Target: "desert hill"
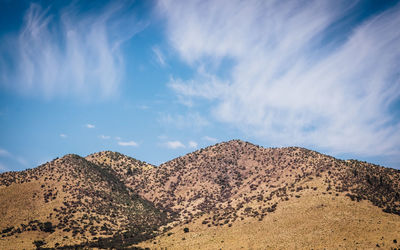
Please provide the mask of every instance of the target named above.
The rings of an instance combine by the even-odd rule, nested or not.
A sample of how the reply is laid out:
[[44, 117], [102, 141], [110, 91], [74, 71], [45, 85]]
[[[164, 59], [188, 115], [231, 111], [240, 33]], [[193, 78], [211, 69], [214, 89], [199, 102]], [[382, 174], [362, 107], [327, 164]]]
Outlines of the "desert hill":
[[[214, 210], [240, 210], [245, 204], [251, 201], [271, 201], [273, 197], [284, 199], [292, 197], [298, 192], [304, 189], [314, 189], [311, 185], [302, 186], [297, 183], [317, 179], [324, 183], [326, 192], [345, 194], [353, 200], [369, 200], [375, 205], [390, 213], [400, 214], [400, 171], [353, 160], [344, 161], [306, 149], [297, 147], [279, 148], [263, 148], [250, 143], [237, 140], [233, 140], [202, 149], [162, 164], [158, 168], [115, 153], [103, 154], [103, 161], [115, 170], [127, 185], [144, 197], [159, 207], [179, 214], [184, 221], [197, 215]], [[262, 217], [266, 210], [274, 208], [262, 206], [261, 210], [251, 211]], [[96, 163], [100, 161], [96, 155], [91, 155], [86, 158]], [[127, 169], [132, 169], [136, 174], [126, 175]], [[125, 166], [117, 169], [114, 165]], [[111, 157], [122, 159], [117, 161]]]
[[43, 241], [45, 247], [52, 247], [70, 245], [78, 245], [84, 242], [91, 242], [95, 246], [97, 241], [101, 245], [114, 244], [133, 243], [150, 237], [154, 229], [165, 222], [166, 216], [147, 201], [138, 196], [128, 188], [124, 184], [111, 169], [102, 168], [76, 155], [66, 155], [66, 156], [33, 169], [20, 172], [9, 172], [0, 175], [0, 212], [1, 216], [0, 225], [0, 248], [32, 248], [35, 240]]
[[[152, 185], [148, 186], [142, 184], [135, 188], [155, 205], [176, 212], [179, 220], [172, 231], [159, 237], [150, 243], [141, 245], [148, 247], [155, 243], [159, 246], [171, 248], [202, 248], [207, 245], [211, 248], [254, 248], [263, 248], [267, 246], [274, 248], [291, 248], [295, 246], [344, 247], [368, 248], [383, 245], [395, 247], [400, 234], [400, 171], [353, 160], [345, 161], [302, 148], [295, 147], [283, 148], [263, 148], [237, 139], [203, 149], [165, 163], [155, 169], [147, 178]], [[184, 233], [183, 228], [196, 230], [191, 233]], [[340, 238], [332, 237], [332, 231], [336, 234]], [[296, 227], [291, 225], [294, 219]], [[303, 236], [310, 235], [308, 239]]]
[[124, 155], [117, 152], [103, 151], [86, 156], [85, 159], [92, 162], [97, 165], [112, 169], [117, 176], [122, 181], [127, 184], [135, 181], [136, 179], [146, 175], [145, 173], [152, 170], [157, 167], [147, 163]]
[[[0, 174], [0, 199], [4, 205], [0, 205], [1, 220], [0, 225], [0, 246], [19, 245], [30, 248], [34, 239], [44, 237], [48, 247], [69, 245], [104, 246], [119, 246], [144, 240], [138, 245], [130, 245], [136, 247], [184, 249], [193, 248], [246, 248], [373, 248], [378, 246], [388, 248], [399, 248], [400, 232], [400, 171], [354, 160], [341, 160], [300, 147], [274, 148], [265, 148], [237, 139], [204, 148], [167, 162], [157, 167], [115, 152], [107, 151], [91, 154], [85, 158], [69, 155], [34, 169], [20, 172]], [[43, 228], [45, 221], [51, 221], [55, 231], [38, 230], [19, 233], [18, 229], [33, 219], [38, 220]], [[78, 227], [70, 221], [78, 222], [79, 229], [65, 233], [64, 228], [60, 228], [60, 221], [68, 221], [66, 228]], [[83, 218], [83, 213], [98, 219], [99, 223], [94, 219], [88, 221]], [[58, 214], [59, 209], [68, 210], [68, 216]], [[27, 206], [34, 206], [33, 212], [25, 212]], [[62, 199], [66, 199], [70, 202], [63, 206]], [[23, 196], [19, 190], [29, 190]], [[103, 223], [107, 224], [107, 230], [102, 230]], [[78, 209], [74, 204], [81, 202]], [[51, 198], [58, 191], [56, 199]]]

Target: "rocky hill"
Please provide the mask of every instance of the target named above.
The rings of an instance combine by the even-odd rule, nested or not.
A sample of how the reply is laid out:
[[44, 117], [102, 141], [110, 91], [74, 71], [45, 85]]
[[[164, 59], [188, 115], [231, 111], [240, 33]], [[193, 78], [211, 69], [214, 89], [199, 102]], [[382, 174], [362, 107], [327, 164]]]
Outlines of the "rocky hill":
[[68, 155], [50, 162], [31, 170], [4, 173], [0, 175], [0, 212], [1, 216], [0, 225], [1, 248], [32, 248], [35, 241], [38, 245], [42, 244], [47, 247], [53, 247], [71, 245], [79, 245], [90, 241], [93, 246], [100, 246], [132, 244], [152, 236], [153, 232], [166, 221], [166, 215], [124, 185], [112, 169], [103, 168], [88, 161], [78, 155]]
[[[303, 189], [315, 190], [313, 186], [303, 184], [318, 180], [324, 183], [324, 188], [327, 193], [335, 193], [347, 195], [352, 200], [368, 200], [386, 212], [400, 214], [400, 171], [353, 160], [345, 161], [302, 148], [295, 147], [281, 148], [265, 148], [238, 140], [234, 140], [208, 147], [164, 163], [157, 168], [117, 153], [103, 153], [101, 158], [96, 155], [91, 155], [86, 158], [97, 163], [102, 161], [116, 171], [126, 184], [142, 196], [151, 201], [158, 207], [178, 214], [183, 221], [206, 212], [214, 211], [218, 214], [222, 211], [229, 214], [233, 211], [244, 213], [243, 209], [245, 204], [254, 201], [264, 201], [265, 205], [256, 211], [252, 211], [255, 215], [262, 217], [266, 215], [268, 210], [273, 210], [265, 201], [277, 200], [273, 204], [275, 209], [280, 200], [286, 200], [297, 195]], [[220, 220], [225, 219], [223, 215]]]
[[[299, 147], [277, 148], [265, 148], [238, 140], [233, 140], [205, 148], [167, 162], [157, 167], [121, 154], [108, 151], [96, 153], [83, 158], [71, 154], [34, 169], [21, 172], [5, 173], [0, 176], [0, 215], [5, 215], [0, 224], [0, 246], [20, 245], [29, 248], [34, 240], [41, 239], [47, 243], [46, 247], [79, 245], [96, 246], [127, 246], [157, 248], [271, 248], [315, 247], [348, 248], [368, 248], [380, 246], [399, 248], [400, 232], [400, 171], [353, 160], [344, 161]], [[45, 222], [51, 222], [51, 230], [46, 229]], [[31, 225], [37, 225], [34, 232]], [[39, 222], [29, 224], [31, 220]]]

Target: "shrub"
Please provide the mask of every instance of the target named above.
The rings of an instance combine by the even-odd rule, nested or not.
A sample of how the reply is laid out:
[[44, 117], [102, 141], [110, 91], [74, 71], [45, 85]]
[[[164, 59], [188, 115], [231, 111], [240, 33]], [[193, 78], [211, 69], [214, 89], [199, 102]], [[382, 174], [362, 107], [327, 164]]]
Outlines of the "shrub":
[[47, 232], [54, 232], [53, 227], [51, 222], [45, 222], [43, 225], [42, 231]]
[[37, 247], [35, 248], [40, 249], [40, 247], [44, 245], [46, 243], [44, 241], [40, 240], [36, 240], [32, 243]]
[[189, 232], [189, 228], [186, 227], [183, 229], [184, 233], [188, 233]]
[[12, 227], [7, 228], [1, 231], [1, 234], [4, 234], [10, 232], [14, 229], [13, 225]]

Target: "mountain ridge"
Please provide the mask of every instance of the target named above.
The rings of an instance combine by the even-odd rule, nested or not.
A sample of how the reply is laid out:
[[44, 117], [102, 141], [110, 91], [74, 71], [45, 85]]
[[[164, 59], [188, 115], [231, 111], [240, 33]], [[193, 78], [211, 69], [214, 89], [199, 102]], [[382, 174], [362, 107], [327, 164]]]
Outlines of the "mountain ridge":
[[[24, 198], [29, 202], [22, 203], [26, 205], [35, 204], [31, 207], [31, 211], [25, 211], [24, 206], [20, 207], [22, 201], [16, 201], [11, 198], [7, 199], [6, 207], [1, 207], [2, 217], [1, 226], [4, 237], [23, 233], [30, 234], [35, 230], [35, 235], [46, 236], [51, 248], [60, 245], [74, 245], [83, 241], [91, 241], [94, 247], [97, 240], [103, 245], [117, 237], [121, 238], [125, 235], [130, 235], [132, 240], [126, 243], [133, 243], [139, 239], [143, 240], [151, 235], [154, 227], [158, 227], [166, 218], [161, 211], [153, 207], [151, 203], [138, 196], [123, 184], [113, 171], [94, 164], [77, 155], [69, 154], [31, 170], [0, 175], [0, 196], [4, 202], [9, 194], [17, 195], [21, 192], [32, 195]], [[40, 226], [47, 222], [52, 228], [44, 231]], [[19, 213], [9, 213], [11, 207]], [[120, 240], [120, 244], [125, 244], [124, 240]], [[24, 189], [24, 183], [29, 187]], [[62, 238], [55, 236], [63, 234]], [[26, 246], [21, 242], [21, 248]], [[18, 175], [24, 175], [23, 179]], [[35, 218], [35, 221], [28, 218]]]
[[[227, 248], [232, 248], [236, 238], [240, 239], [239, 235], [229, 240], [224, 232], [234, 232], [250, 223], [255, 228], [266, 223], [279, 223], [274, 220], [285, 221], [285, 216], [277, 218], [291, 206], [299, 207], [299, 211], [311, 211], [319, 216], [322, 210], [331, 215], [331, 223], [337, 224], [336, 219], [353, 220], [343, 215], [343, 211], [353, 208], [364, 209], [383, 221], [385, 226], [378, 229], [364, 223], [353, 226], [340, 225], [341, 232], [362, 230], [371, 238], [375, 229], [387, 235], [393, 235], [387, 229], [397, 232], [393, 223], [400, 225], [400, 171], [354, 160], [342, 160], [301, 147], [266, 148], [240, 140], [231, 140], [206, 147], [176, 158], [156, 166], [116, 152], [104, 151], [91, 154], [83, 158], [74, 154], [69, 154], [30, 170], [0, 174], [0, 215], [10, 221], [0, 220], [0, 247], [8, 249], [10, 245], [31, 248], [35, 237], [41, 239], [46, 247], [72, 246], [79, 247], [98, 247], [133, 246], [148, 247], [157, 242], [162, 246], [170, 248], [175, 244], [187, 248], [199, 240], [204, 243], [210, 231], [225, 239]], [[185, 242], [176, 237], [194, 236], [199, 234], [181, 233], [185, 227], [192, 227], [206, 237]], [[355, 209], [344, 213], [353, 213], [362, 221], [367, 220]], [[33, 205], [32, 214], [26, 211], [20, 204]], [[304, 221], [299, 230], [304, 230], [308, 222]], [[327, 204], [320, 207], [319, 200]], [[317, 229], [325, 234], [325, 228]], [[22, 189], [26, 194], [18, 194]], [[37, 229], [32, 233], [33, 225]], [[220, 245], [209, 245], [214, 248]], [[250, 240], [242, 238], [243, 242]]]

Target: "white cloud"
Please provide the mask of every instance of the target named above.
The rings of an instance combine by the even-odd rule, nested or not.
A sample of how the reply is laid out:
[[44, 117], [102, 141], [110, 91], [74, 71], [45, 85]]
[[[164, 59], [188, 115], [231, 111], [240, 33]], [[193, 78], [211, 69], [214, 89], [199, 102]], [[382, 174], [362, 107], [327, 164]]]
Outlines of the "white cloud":
[[144, 110], [148, 110], [150, 107], [146, 105], [141, 105], [137, 106], [139, 108], [137, 109]]
[[111, 138], [110, 136], [100, 135], [99, 134], [99, 138], [105, 140], [107, 140]]
[[118, 145], [123, 146], [131, 146], [135, 147], [139, 145], [134, 141], [128, 141], [126, 142], [122, 141], [118, 141]]
[[187, 81], [184, 81], [178, 78], [171, 78], [168, 86], [174, 90], [179, 96], [179, 100], [186, 106], [193, 106], [191, 98], [195, 97], [202, 98], [209, 100], [212, 100], [228, 94], [226, 91], [229, 86], [228, 82], [223, 82], [215, 76], [206, 72], [205, 72], [204, 68], [200, 68], [197, 72], [198, 73], [195, 78]]
[[11, 157], [12, 156], [11, 153], [10, 154], [7, 150], [3, 149], [0, 148], [0, 157]]
[[197, 148], [198, 147], [198, 143], [194, 141], [189, 141], [188, 146], [190, 148]]
[[86, 124], [85, 127], [91, 129], [95, 128], [95, 125], [91, 124]]
[[169, 141], [165, 143], [165, 146], [168, 148], [172, 149], [185, 148], [185, 146], [182, 142], [178, 141]]
[[165, 58], [164, 54], [162, 52], [159, 47], [155, 46], [152, 49], [152, 50], [156, 57], [157, 61], [160, 65], [164, 67], [166, 65]]
[[203, 139], [204, 140], [214, 143], [218, 141], [218, 139], [212, 137], [206, 136], [204, 136]]
[[117, 137], [119, 136], [115, 137], [116, 140], [120, 141], [121, 139], [121, 137]]
[[62, 133], [63, 134], [58, 135], [62, 138], [67, 138], [68, 136], [67, 135]]
[[72, 94], [77, 96], [92, 97], [107, 97], [116, 94], [124, 72], [124, 62], [121, 50], [121, 44], [143, 28], [141, 24], [135, 25], [135, 21], [126, 6], [120, 3], [113, 3], [98, 11], [90, 10], [83, 14], [78, 12], [76, 6], [72, 5], [66, 7], [61, 10], [59, 15], [51, 15], [50, 8], [44, 9], [39, 5], [32, 3], [26, 13], [22, 27], [18, 34], [9, 34], [1, 38], [0, 49], [0, 64], [0, 73], [2, 77], [0, 84], [27, 94], [34, 94], [50, 98], [55, 96]]
[[160, 135], [156, 137], [159, 139], [164, 140], [168, 138], [168, 136], [164, 135]]
[[176, 128], [182, 129], [185, 128], [196, 129], [196, 130], [200, 129], [209, 125], [209, 123], [207, 119], [198, 113], [196, 112], [191, 112], [193, 113], [181, 114], [161, 114], [158, 120], [161, 124], [167, 125], [171, 125]]
[[[391, 112], [394, 102], [400, 98], [400, 77], [398, 73], [400, 52], [400, 4], [385, 12], [372, 17], [340, 36], [331, 28], [345, 15], [354, 11], [353, 6], [347, 7], [346, 2], [314, 1], [303, 2], [295, 1], [214, 1], [210, 2], [196, 1], [184, 1], [178, 2], [160, 1], [157, 8], [167, 21], [167, 32], [170, 43], [187, 63], [199, 71], [193, 79], [185, 80], [172, 77], [169, 86], [188, 102], [198, 99], [209, 100], [212, 105], [210, 109], [216, 119], [236, 126], [246, 133], [263, 139], [271, 145], [299, 145], [317, 147], [336, 154], [344, 152], [368, 156], [379, 155], [400, 155], [400, 124], [395, 114]], [[232, 67], [228, 69], [228, 77], [221, 79], [215, 70], [223, 59], [232, 61]], [[203, 67], [211, 62], [215, 66]], [[353, 24], [347, 23], [346, 28]]]

